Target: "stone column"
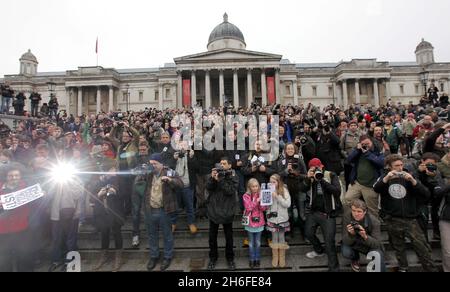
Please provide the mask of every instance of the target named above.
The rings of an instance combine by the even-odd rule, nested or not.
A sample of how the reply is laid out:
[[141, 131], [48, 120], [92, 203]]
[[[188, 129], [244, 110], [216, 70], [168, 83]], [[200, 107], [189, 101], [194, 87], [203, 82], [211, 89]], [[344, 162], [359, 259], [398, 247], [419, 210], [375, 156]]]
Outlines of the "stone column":
[[66, 100], [67, 102], [66, 111], [68, 118], [70, 115], [70, 111], [71, 95], [71, 89], [67, 87], [66, 88]]
[[197, 101], [196, 84], [196, 74], [195, 70], [192, 70], [191, 73], [191, 106], [193, 107], [197, 105]]
[[238, 108], [239, 106], [239, 91], [238, 74], [238, 69], [233, 69], [233, 104], [235, 108]]
[[160, 83], [159, 86], [159, 97], [158, 102], [160, 111], [161, 110], [163, 110], [163, 100], [164, 96], [163, 91], [163, 84]]
[[177, 92], [177, 98], [176, 107], [178, 108], [182, 108], [183, 106], [182, 85], [182, 71], [177, 71], [177, 77], [178, 81]]
[[379, 107], [380, 105], [379, 92], [378, 85], [378, 81], [379, 80], [375, 79], [373, 84], [374, 90], [374, 97], [375, 107]]
[[294, 102], [294, 106], [298, 106], [299, 105], [298, 90], [298, 85], [297, 76], [295, 80], [293, 80], [293, 90]]
[[338, 107], [340, 106], [340, 102], [337, 90], [336, 82], [334, 80], [332, 84], [333, 88], [333, 102], [335, 102], [335, 106]]
[[386, 98], [389, 99], [391, 98], [391, 87], [390, 80], [386, 80], [385, 85], [386, 83]]
[[266, 106], [268, 102], [267, 101], [267, 93], [266, 76], [265, 70], [266, 69], [262, 68], [261, 78], [261, 82], [262, 100], [262, 106]]
[[97, 114], [101, 112], [101, 88], [99, 87], [97, 87], [96, 105], [96, 112]]
[[206, 70], [205, 79], [205, 108], [208, 109], [211, 107], [211, 89], [210, 74], [210, 70], [208, 69]]
[[252, 74], [252, 70], [253, 69], [249, 68], [247, 70], [247, 107], [250, 108], [253, 101], [253, 91]]
[[344, 110], [347, 110], [348, 108], [348, 95], [347, 84], [347, 80], [343, 80], [342, 82], [343, 96], [343, 102]]
[[[275, 68], [275, 85], [276, 99], [276, 103], [281, 105], [282, 101], [280, 86], [280, 68]], [[295, 94], [294, 96], [294, 101], [295, 99]], [[295, 87], [294, 90], [295, 92]]]
[[78, 116], [81, 116], [82, 114], [83, 107], [82, 104], [82, 87], [78, 87], [78, 95], [77, 112]]
[[360, 104], [361, 103], [360, 90], [359, 80], [357, 78], [355, 81], [355, 102], [356, 104]]
[[109, 89], [109, 110], [110, 112], [114, 111], [114, 90], [113, 86], [110, 86]]
[[219, 71], [219, 94], [220, 106], [224, 106], [224, 75], [224, 71], [225, 70], [221, 69]]

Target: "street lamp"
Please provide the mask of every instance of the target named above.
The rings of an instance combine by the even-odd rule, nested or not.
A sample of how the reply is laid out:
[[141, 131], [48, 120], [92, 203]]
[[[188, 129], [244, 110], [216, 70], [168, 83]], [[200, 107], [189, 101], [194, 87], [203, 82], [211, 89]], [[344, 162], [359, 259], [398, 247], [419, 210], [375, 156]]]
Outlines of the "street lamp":
[[128, 83], [125, 85], [126, 91], [126, 110], [128, 113], [129, 109], [129, 104], [130, 92], [129, 87], [130, 89], [130, 85]]
[[50, 93], [50, 97], [53, 97], [53, 92], [55, 91], [56, 87], [56, 83], [49, 81], [51, 82], [47, 82], [48, 89]]
[[424, 71], [420, 73], [421, 80], [424, 87], [424, 96], [428, 95], [427, 94], [427, 84], [429, 77], [429, 73], [428, 71]]

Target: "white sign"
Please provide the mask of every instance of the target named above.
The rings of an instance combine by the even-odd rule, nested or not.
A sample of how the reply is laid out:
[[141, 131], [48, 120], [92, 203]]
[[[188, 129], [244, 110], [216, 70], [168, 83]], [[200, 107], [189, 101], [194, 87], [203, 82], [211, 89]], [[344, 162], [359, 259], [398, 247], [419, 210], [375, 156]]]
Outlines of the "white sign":
[[0, 196], [1, 203], [4, 210], [12, 210], [29, 203], [38, 199], [44, 196], [44, 194], [41, 188], [40, 183], [13, 193], [6, 194]]
[[273, 191], [270, 189], [264, 189], [266, 190], [261, 190], [260, 197], [261, 197], [260, 204], [262, 206], [271, 206], [273, 203], [273, 199], [272, 195]]

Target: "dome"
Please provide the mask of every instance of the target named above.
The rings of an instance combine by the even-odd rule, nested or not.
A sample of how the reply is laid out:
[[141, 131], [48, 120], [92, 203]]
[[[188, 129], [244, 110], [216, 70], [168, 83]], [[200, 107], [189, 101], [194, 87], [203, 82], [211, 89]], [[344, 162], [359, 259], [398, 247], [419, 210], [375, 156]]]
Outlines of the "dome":
[[209, 39], [208, 46], [215, 41], [225, 39], [233, 39], [237, 40], [241, 42], [245, 45], [245, 40], [243, 34], [239, 28], [233, 24], [229, 22], [228, 21], [228, 16], [225, 12], [223, 23], [222, 23], [215, 28], [210, 35]]
[[422, 41], [421, 42], [417, 47], [415, 52], [417, 53], [419, 51], [427, 49], [434, 49], [434, 48], [431, 43], [426, 41], [422, 38]]
[[32, 55], [30, 48], [27, 53], [26, 51], [25, 55], [24, 53], [20, 59], [20, 61], [32, 61], [38, 64], [37, 59], [33, 53]]

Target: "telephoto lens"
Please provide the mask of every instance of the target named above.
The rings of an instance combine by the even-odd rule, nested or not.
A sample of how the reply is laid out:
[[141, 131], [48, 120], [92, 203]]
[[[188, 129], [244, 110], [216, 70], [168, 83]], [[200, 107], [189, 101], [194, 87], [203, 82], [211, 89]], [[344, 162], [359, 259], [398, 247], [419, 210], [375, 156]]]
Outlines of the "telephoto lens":
[[322, 171], [320, 170], [316, 170], [314, 176], [315, 179], [319, 181], [323, 179], [324, 177], [324, 175]]

